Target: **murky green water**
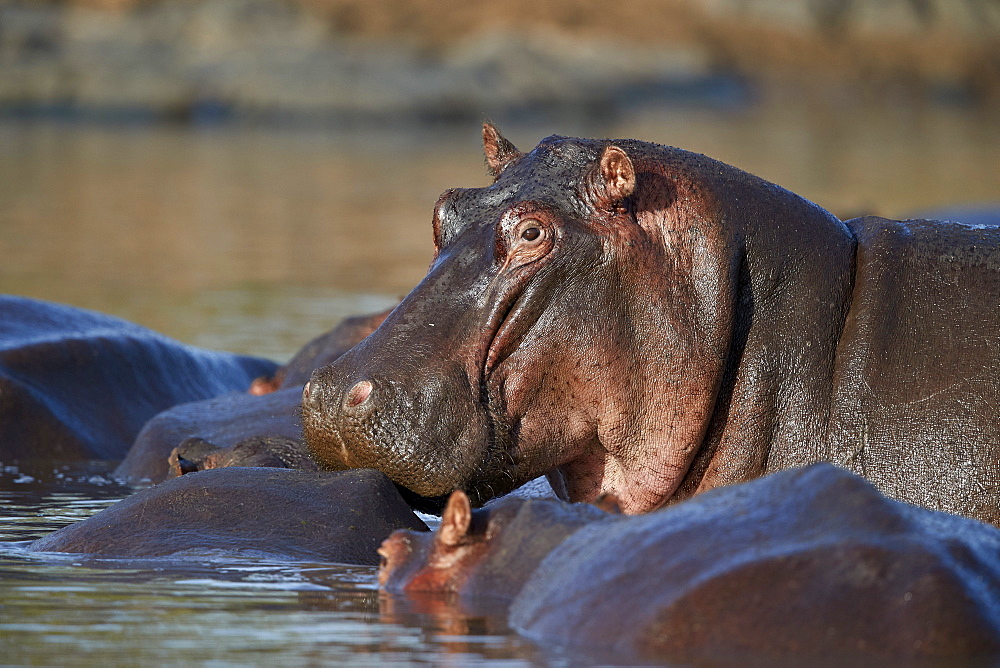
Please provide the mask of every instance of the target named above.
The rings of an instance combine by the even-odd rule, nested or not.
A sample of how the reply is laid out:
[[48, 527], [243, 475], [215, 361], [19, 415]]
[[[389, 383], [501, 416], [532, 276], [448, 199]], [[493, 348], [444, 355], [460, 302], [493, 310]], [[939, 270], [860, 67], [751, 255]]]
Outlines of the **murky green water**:
[[[408, 291], [423, 275], [431, 255], [430, 212], [437, 195], [448, 187], [485, 185], [477, 127], [430, 130], [297, 131], [240, 129], [137, 128], [0, 123], [0, 291], [65, 302], [125, 317], [190, 343], [283, 359], [348, 314], [380, 310]], [[0, 664], [340, 664], [426, 663], [464, 665], [480, 662], [577, 664], [582, 660], [555, 648], [542, 649], [508, 632], [501, 619], [471, 618], [446, 608], [436, 612], [408, 610], [404, 602], [378, 597], [374, 568], [227, 560], [125, 563], [27, 554], [19, 544], [95, 512], [131, 492], [107, 480], [107, 465], [90, 470], [62, 471], [32, 481], [12, 468], [0, 474]], [[596, 136], [631, 136], [703, 152], [768, 178], [845, 216], [871, 212], [895, 217], [956, 203], [1000, 200], [1000, 124], [996, 116], [946, 107], [819, 108], [788, 102], [739, 112], [687, 109], [649, 110], [615, 122], [572, 121], [508, 127], [507, 135], [524, 149], [550, 133]]]

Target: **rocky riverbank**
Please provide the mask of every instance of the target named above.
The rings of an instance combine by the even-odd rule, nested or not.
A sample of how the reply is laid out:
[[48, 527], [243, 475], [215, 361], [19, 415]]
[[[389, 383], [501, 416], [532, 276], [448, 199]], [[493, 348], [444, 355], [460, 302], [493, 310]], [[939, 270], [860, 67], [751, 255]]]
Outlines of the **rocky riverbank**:
[[97, 0], [47, 2], [16, 0], [0, 3], [0, 110], [8, 114], [86, 114], [204, 120], [238, 116], [315, 118], [463, 118], [551, 109], [590, 114], [613, 113], [631, 105], [680, 100], [717, 105], [738, 104], [769, 90], [875, 92], [893, 91], [974, 105], [995, 105], [1000, 97], [1000, 3], [991, 0], [858, 0], [849, 3], [820, 0], [643, 0], [613, 4], [591, 0], [476, 2], [465, 0]]

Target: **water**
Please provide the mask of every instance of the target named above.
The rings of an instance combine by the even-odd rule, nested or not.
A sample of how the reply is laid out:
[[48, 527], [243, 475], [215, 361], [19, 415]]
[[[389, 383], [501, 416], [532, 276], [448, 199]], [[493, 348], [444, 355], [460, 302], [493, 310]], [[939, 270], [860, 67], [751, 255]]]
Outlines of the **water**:
[[[431, 257], [430, 214], [435, 198], [448, 187], [485, 185], [477, 127], [316, 130], [226, 127], [211, 129], [0, 123], [0, 290], [92, 308], [133, 320], [192, 344], [283, 359], [348, 314], [382, 310], [408, 291], [422, 276]], [[25, 553], [23, 543], [91, 514], [132, 492], [107, 478], [108, 462], [64, 469], [54, 462], [52, 474], [31, 479], [13, 468], [0, 471], [0, 639], [4, 664], [98, 664], [275, 663], [280, 665], [419, 663], [577, 664], [586, 659], [559, 648], [541, 648], [506, 629], [502, 616], [474, 617], [446, 604], [428, 610], [378, 594], [374, 568], [232, 560], [120, 562]], [[822, 107], [789, 99], [738, 111], [691, 108], [639, 109], [628, 118], [609, 121], [576, 120], [501, 127], [524, 150], [549, 133], [635, 137], [701, 151], [768, 178], [844, 216], [870, 212], [896, 217], [951, 204], [1000, 200], [1000, 126], [995, 115], [950, 107], [834, 104]]]
[[99, 511], [133, 491], [91, 471], [53, 475], [51, 482], [29, 481], [9, 466], [0, 475], [0, 631], [5, 665], [78, 663], [107, 665], [252, 664], [267, 662], [281, 665], [422, 663], [467, 665], [502, 658], [504, 665], [563, 662], [556, 653], [545, 651], [511, 633], [500, 616], [488, 618], [451, 613], [439, 615], [408, 612], [406, 602], [378, 594], [376, 568], [340, 565], [274, 562], [254, 559], [122, 560], [88, 558], [82, 555], [40, 555], [24, 551], [26, 542]]
[[[432, 255], [430, 225], [432, 204], [446, 188], [486, 185], [478, 127], [316, 130], [230, 128], [202, 129], [36, 124], [0, 123], [0, 287], [2, 291], [65, 302], [119, 315], [190, 343], [283, 358], [347, 314], [381, 309], [409, 291], [424, 274]], [[500, 127], [524, 150], [548, 134], [635, 137], [705, 153], [767, 178], [846, 217], [867, 213], [898, 217], [958, 203], [1000, 202], [1000, 112], [896, 103], [864, 106], [857, 102], [824, 106], [790, 99], [737, 111], [671, 107], [645, 109], [617, 122], [561, 121]]]

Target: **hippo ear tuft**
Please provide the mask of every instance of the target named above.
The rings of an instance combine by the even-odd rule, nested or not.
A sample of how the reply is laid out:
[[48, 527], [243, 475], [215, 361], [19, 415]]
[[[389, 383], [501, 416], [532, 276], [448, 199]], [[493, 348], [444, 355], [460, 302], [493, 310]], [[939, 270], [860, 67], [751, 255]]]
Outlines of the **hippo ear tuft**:
[[451, 547], [459, 545], [468, 535], [471, 524], [471, 504], [467, 495], [461, 490], [455, 490], [450, 496], [443, 514], [437, 536], [439, 542], [446, 546]]
[[601, 156], [599, 171], [600, 186], [598, 190], [600, 202], [604, 207], [609, 207], [620, 202], [633, 193], [636, 186], [636, 174], [632, 161], [624, 150], [614, 145], [608, 145]]
[[486, 163], [488, 171], [493, 178], [497, 179], [504, 168], [511, 162], [522, 156], [520, 152], [510, 141], [503, 137], [498, 129], [491, 122], [485, 122], [482, 130]]

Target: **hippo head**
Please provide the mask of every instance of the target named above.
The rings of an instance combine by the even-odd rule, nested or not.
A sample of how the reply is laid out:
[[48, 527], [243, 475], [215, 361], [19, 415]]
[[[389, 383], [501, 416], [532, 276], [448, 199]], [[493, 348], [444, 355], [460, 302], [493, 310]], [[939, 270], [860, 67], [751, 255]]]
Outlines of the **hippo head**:
[[[381, 588], [396, 593], [420, 591], [457, 593], [489, 551], [485, 537], [490, 515], [486, 510], [472, 511], [468, 497], [459, 489], [450, 496], [442, 514], [441, 524], [435, 533], [396, 530], [383, 542], [378, 550], [380, 556], [379, 583]], [[523, 504], [523, 499], [513, 499], [515, 504]]]
[[[487, 166], [495, 181], [489, 187], [446, 191], [432, 213], [435, 254], [427, 275], [372, 334], [333, 363], [315, 371], [305, 389], [302, 407], [305, 439], [316, 461], [375, 468], [419, 495], [436, 498], [462, 488], [476, 506], [546, 472], [561, 497], [587, 502], [606, 492], [616, 494], [625, 512], [643, 512], [661, 505], [679, 485], [708, 426], [732, 332], [733, 282], [738, 265], [724, 247], [732, 242], [711, 222], [713, 198], [660, 154], [664, 147], [631, 140], [616, 143], [551, 136], [525, 155], [487, 123], [483, 132]], [[722, 163], [681, 151], [680, 161], [695, 159], [693, 171], [710, 172]]]
[[[514, 598], [537, 566], [557, 545], [583, 526], [619, 514], [615, 499], [605, 496], [596, 504], [566, 504], [552, 498], [525, 498], [512, 495], [489, 504], [484, 508], [473, 510], [466, 494], [457, 489], [449, 498], [442, 514], [440, 525], [434, 533], [402, 529], [394, 531], [380, 546], [379, 582], [381, 589], [395, 593], [447, 593], [473, 597]], [[509, 558], [512, 554], [518, 556], [514, 562]]]

